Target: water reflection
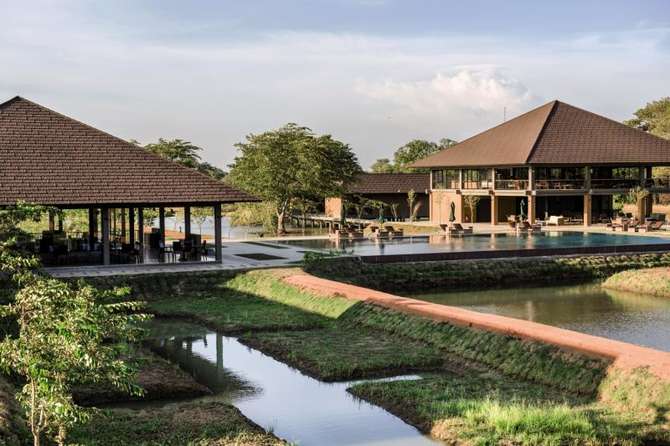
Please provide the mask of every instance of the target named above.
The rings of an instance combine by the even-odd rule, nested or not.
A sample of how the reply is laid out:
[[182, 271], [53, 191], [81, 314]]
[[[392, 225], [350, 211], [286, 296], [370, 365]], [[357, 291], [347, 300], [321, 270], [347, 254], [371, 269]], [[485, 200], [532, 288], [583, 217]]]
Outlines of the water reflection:
[[447, 305], [459, 306], [478, 311], [523, 319], [663, 350], [670, 351], [670, 299], [621, 292], [603, 289], [598, 283], [589, 285], [527, 288], [414, 295], [416, 298]]
[[[405, 445], [432, 445], [436, 443], [399, 419], [380, 408], [357, 399], [345, 391], [352, 383], [324, 383], [304, 375], [286, 365], [241, 344], [235, 339], [209, 331], [203, 334], [201, 327], [195, 326], [194, 336], [184, 336], [183, 325], [178, 331], [181, 337], [164, 337], [155, 340], [152, 347], [158, 352], [194, 374], [197, 380], [211, 388], [227, 399], [248, 417], [266, 429], [272, 430], [278, 436], [301, 445], [382, 445], [386, 446]], [[154, 321], [154, 324], [163, 324], [169, 330], [169, 322]]]

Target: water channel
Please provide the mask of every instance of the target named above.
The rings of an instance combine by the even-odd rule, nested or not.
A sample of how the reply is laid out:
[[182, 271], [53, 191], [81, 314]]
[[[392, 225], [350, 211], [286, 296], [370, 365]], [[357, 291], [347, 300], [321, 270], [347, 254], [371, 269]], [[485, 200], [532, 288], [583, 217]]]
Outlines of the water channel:
[[[281, 362], [243, 345], [236, 338], [224, 336], [196, 325], [163, 321], [153, 321], [165, 335], [156, 337], [152, 346], [153, 350], [181, 366], [203, 384], [238, 408], [247, 417], [279, 437], [301, 446], [316, 445], [414, 446], [439, 444], [393, 415], [378, 407], [356, 398], [345, 391], [353, 382], [325, 383], [307, 376]], [[396, 379], [419, 379], [415, 375], [395, 378]], [[168, 335], [170, 331], [177, 334]]]
[[519, 288], [478, 291], [419, 294], [411, 297], [441, 304], [462, 307], [475, 311], [502, 315], [541, 323], [666, 351], [670, 351], [670, 299], [608, 290], [596, 283], [594, 284], [530, 288]]

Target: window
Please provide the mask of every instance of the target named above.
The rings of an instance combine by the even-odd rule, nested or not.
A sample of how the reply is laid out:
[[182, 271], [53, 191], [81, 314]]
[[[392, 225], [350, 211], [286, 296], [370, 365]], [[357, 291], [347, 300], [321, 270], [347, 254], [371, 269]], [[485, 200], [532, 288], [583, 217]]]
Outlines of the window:
[[459, 188], [459, 169], [436, 169], [432, 171], [432, 189], [455, 189]]

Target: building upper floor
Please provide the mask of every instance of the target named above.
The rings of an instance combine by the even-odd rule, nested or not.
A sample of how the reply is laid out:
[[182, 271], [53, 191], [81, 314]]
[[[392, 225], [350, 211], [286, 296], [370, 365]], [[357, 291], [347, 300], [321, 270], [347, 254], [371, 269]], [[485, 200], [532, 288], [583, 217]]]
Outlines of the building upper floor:
[[656, 175], [656, 166], [670, 166], [670, 142], [594, 113], [557, 101], [553, 101], [465, 140], [460, 143], [414, 163], [412, 167], [431, 168], [431, 189], [523, 191], [590, 191], [594, 190], [623, 191], [636, 187], [643, 187], [665, 192], [670, 190], [670, 178]]

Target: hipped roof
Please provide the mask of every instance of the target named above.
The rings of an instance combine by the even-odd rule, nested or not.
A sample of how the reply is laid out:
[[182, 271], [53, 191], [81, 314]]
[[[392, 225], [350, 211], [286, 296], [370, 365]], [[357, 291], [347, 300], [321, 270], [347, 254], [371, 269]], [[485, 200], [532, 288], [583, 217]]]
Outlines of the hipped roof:
[[553, 101], [465, 140], [460, 143], [414, 163], [413, 167], [482, 167], [538, 165], [670, 165], [670, 141], [652, 135], [610, 119], [559, 101]]
[[0, 105], [0, 206], [23, 201], [47, 205], [140, 204], [208, 204], [228, 202], [255, 201], [251, 196], [194, 170], [164, 159], [128, 142], [18, 96]]

